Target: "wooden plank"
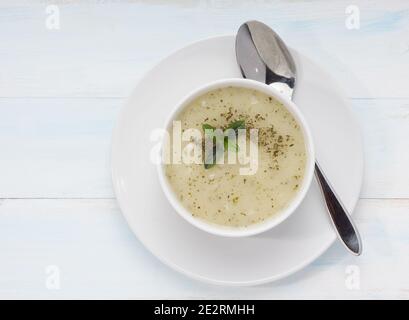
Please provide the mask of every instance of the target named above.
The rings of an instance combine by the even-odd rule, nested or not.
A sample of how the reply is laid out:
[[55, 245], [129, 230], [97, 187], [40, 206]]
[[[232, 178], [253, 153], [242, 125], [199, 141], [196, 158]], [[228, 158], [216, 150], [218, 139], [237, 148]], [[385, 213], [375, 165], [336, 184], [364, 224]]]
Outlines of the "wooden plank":
[[0, 175], [0, 198], [51, 197], [56, 198], [75, 197], [113, 197], [110, 174], [110, 141], [115, 118], [121, 104], [122, 99], [0, 99], [1, 116], [0, 127], [1, 162]]
[[[338, 243], [310, 266], [298, 273], [276, 283], [256, 287], [230, 288], [205, 285], [178, 274], [162, 264], [142, 247], [141, 243], [134, 237], [118, 210], [115, 200], [80, 199], [76, 200], [2, 200], [0, 207], [1, 230], [0, 240], [0, 298], [212, 298], [216, 299], [229, 298], [275, 299], [280, 298], [344, 298], [359, 299], [394, 298], [409, 299], [409, 279], [406, 275], [409, 264], [409, 238], [407, 233], [409, 200], [361, 200], [357, 210], [356, 219], [364, 240], [364, 254], [358, 258], [349, 255]], [[360, 288], [349, 285], [351, 273], [355, 282], [358, 272]], [[56, 285], [56, 272], [59, 272], [59, 290]]]
[[372, 100], [353, 100], [353, 109], [358, 119], [362, 129], [364, 141], [365, 155], [365, 174], [362, 192], [362, 197], [371, 198], [409, 198], [409, 189], [407, 181], [409, 181], [409, 172], [406, 167], [409, 162], [409, 152], [406, 146], [406, 139], [409, 135], [409, 100], [405, 99], [398, 99]]
[[51, 30], [46, 27], [46, 6], [51, 4], [47, 1], [17, 2], [7, 1], [1, 4], [0, 17], [0, 37], [2, 41], [0, 53], [0, 97], [124, 97], [128, 95], [139, 78], [161, 58], [192, 41], [211, 36], [235, 32], [240, 24], [249, 19], [258, 19], [271, 25], [289, 44], [318, 61], [345, 87], [350, 97], [408, 97], [406, 84], [409, 79], [409, 61], [407, 36], [409, 29], [409, 5], [407, 1], [390, 1], [382, 3], [364, 0], [354, 2], [360, 11], [360, 30], [348, 30], [345, 25], [347, 15], [344, 10], [351, 4], [349, 0], [327, 2], [323, 0], [314, 2], [294, 1], [290, 3], [286, 1], [204, 1], [143, 1], [119, 3], [115, 1], [82, 3], [61, 1], [59, 6], [60, 16], [60, 30]]
[[[110, 174], [110, 139], [116, 116], [124, 99], [86, 99], [82, 98], [68, 99], [30, 99], [0, 99], [1, 118], [0, 125], [0, 143], [1, 147], [0, 166], [0, 198], [113, 198]], [[365, 144], [365, 177], [362, 198], [409, 198], [409, 173], [406, 166], [409, 161], [409, 150], [405, 146], [404, 137], [409, 136], [408, 116], [409, 112], [409, 99], [386, 99], [380, 100], [358, 99], [352, 101], [353, 109], [362, 127]]]

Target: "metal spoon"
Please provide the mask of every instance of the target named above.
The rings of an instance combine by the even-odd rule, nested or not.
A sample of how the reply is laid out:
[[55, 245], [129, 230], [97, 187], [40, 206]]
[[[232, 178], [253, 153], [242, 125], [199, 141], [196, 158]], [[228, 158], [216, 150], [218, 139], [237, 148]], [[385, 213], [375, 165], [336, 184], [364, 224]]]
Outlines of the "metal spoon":
[[[250, 21], [241, 25], [236, 36], [236, 57], [242, 73], [243, 77], [259, 81], [265, 83], [274, 87], [290, 99], [292, 98], [296, 80], [296, 67], [293, 59], [285, 44], [277, 34], [273, 30], [263, 23], [256, 21]], [[315, 175], [326, 203], [328, 211], [337, 234], [339, 238], [350, 252], [355, 255], [360, 255], [362, 251], [362, 243], [357, 229], [339, 198], [323, 173], [316, 159], [315, 166]]]

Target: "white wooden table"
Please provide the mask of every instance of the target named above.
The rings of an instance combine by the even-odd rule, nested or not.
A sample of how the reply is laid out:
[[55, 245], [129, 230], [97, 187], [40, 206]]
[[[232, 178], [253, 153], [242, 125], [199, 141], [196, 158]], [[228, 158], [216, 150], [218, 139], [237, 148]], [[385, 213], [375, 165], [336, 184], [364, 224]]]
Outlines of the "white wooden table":
[[[0, 298], [299, 298], [409, 298], [409, 1], [253, 1], [245, 0], [123, 1], [28, 1], [0, 1]], [[139, 78], [160, 59], [181, 46], [204, 37], [235, 32], [240, 23], [257, 18], [275, 28], [289, 44], [318, 61], [345, 87], [363, 131], [365, 143], [366, 173], [356, 218], [364, 240], [364, 254], [358, 258], [350, 257], [338, 243], [306, 269], [288, 278], [272, 284], [255, 287], [233, 288], [210, 286], [186, 278], [163, 265], [145, 249], [129, 230], [114, 199], [110, 176], [110, 137], [119, 109]], [[349, 12], [359, 8], [360, 28], [350, 29]], [[59, 29], [55, 19], [56, 9], [59, 13]]]

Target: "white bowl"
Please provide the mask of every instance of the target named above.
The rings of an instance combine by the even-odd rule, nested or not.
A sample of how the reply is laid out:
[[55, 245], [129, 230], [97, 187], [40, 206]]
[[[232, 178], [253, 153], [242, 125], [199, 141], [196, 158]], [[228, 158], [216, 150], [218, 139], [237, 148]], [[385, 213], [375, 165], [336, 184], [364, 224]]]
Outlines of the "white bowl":
[[163, 162], [158, 163], [157, 169], [161, 186], [168, 200], [179, 215], [194, 226], [202, 230], [216, 235], [230, 237], [241, 237], [255, 235], [266, 231], [278, 225], [290, 216], [297, 208], [304, 198], [310, 186], [314, 172], [315, 157], [312, 136], [309, 128], [304, 118], [295, 104], [282, 95], [275, 89], [265, 84], [256, 81], [245, 79], [224, 79], [212, 82], [195, 90], [186, 96], [176, 107], [171, 113], [164, 127], [169, 133], [173, 122], [179, 114], [187, 105], [198, 97], [212, 90], [229, 86], [247, 88], [259, 91], [268, 95], [274, 98], [281, 103], [294, 117], [300, 126], [304, 137], [307, 158], [304, 178], [300, 185], [297, 193], [290, 203], [281, 211], [275, 214], [262, 222], [250, 225], [246, 227], [232, 227], [213, 224], [202, 219], [193, 217], [191, 213], [183, 206], [174, 192], [165, 174], [165, 166]]

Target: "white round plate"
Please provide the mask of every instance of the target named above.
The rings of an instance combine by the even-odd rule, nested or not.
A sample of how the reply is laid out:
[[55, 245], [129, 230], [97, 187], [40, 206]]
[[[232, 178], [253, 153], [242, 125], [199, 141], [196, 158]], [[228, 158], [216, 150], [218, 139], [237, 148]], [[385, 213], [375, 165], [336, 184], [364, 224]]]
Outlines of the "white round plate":
[[[159, 185], [156, 169], [150, 159], [151, 149], [158, 143], [150, 140], [152, 130], [161, 127], [172, 108], [187, 94], [194, 89], [214, 80], [241, 76], [235, 57], [234, 36], [219, 36], [193, 43], [165, 58], [144, 76], [121, 111], [113, 134], [112, 151], [112, 174], [115, 193], [121, 209], [130, 227], [142, 243], [159, 259], [174, 269], [190, 277], [210, 283], [228, 285], [255, 285], [283, 278], [303, 268], [323, 253], [334, 241], [335, 235], [317, 185], [314, 181], [305, 199], [297, 211], [288, 219], [274, 229], [255, 236], [244, 238], [226, 238], [209, 234], [196, 228], [177, 215], [167, 201]], [[352, 212], [359, 197], [363, 171], [363, 155], [360, 131], [348, 107], [348, 102], [344, 94], [320, 67], [298, 52], [291, 50], [296, 62], [298, 75], [294, 101], [299, 106], [310, 126], [316, 147], [316, 153], [325, 172], [348, 210]]]

